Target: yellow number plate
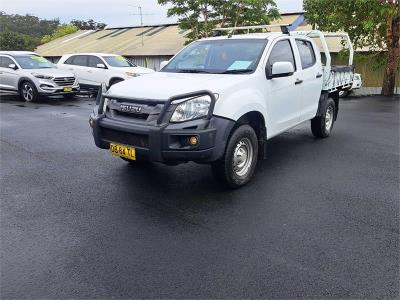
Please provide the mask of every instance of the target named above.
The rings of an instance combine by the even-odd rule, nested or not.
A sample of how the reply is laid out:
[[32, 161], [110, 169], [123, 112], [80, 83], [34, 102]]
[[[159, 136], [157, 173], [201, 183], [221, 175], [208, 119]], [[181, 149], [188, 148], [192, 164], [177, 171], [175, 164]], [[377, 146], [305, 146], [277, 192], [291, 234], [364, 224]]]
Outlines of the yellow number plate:
[[72, 87], [64, 87], [63, 90], [65, 92], [71, 92], [72, 91]]
[[132, 160], [136, 160], [136, 152], [135, 148], [117, 144], [110, 144], [110, 150], [113, 155], [125, 158]]

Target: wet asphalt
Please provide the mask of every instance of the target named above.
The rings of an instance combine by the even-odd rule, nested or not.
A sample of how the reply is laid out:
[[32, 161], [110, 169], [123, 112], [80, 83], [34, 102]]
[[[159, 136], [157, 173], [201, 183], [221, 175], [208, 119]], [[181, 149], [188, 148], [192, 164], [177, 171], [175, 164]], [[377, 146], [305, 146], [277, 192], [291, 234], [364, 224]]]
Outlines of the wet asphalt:
[[399, 298], [399, 263], [399, 98], [367, 97], [341, 101], [341, 110], [332, 137], [324, 140], [313, 139], [308, 122], [268, 142], [268, 159], [259, 164], [254, 180], [243, 189], [232, 191], [220, 186], [213, 178], [207, 165], [185, 164], [173, 167], [156, 164], [134, 167], [94, 146], [87, 118], [93, 106], [93, 99], [81, 98], [74, 100], [50, 99], [28, 104], [2, 94], [0, 103], [1, 191], [1, 298], [283, 298]]

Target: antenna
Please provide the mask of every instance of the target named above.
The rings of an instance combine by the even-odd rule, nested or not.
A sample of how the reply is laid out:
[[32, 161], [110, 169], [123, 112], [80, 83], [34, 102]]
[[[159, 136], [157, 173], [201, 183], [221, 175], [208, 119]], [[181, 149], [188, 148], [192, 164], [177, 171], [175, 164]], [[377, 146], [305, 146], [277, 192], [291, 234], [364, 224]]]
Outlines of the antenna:
[[127, 5], [135, 8], [138, 8], [139, 12], [139, 14], [130, 14], [133, 15], [139, 15], [140, 17], [140, 25], [142, 29], [141, 39], [142, 41], [142, 46], [144, 46], [144, 34], [143, 19], [143, 15], [154, 15], [152, 14], [143, 14], [142, 6]]

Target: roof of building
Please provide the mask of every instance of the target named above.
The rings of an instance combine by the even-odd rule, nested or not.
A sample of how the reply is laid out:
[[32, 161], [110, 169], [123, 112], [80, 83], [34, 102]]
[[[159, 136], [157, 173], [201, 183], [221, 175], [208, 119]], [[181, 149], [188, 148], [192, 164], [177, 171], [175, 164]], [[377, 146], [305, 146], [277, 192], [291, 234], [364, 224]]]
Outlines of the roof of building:
[[[81, 30], [73, 34], [62, 37], [40, 46], [36, 50], [37, 53], [46, 57], [59, 57], [65, 54], [79, 53], [86, 52], [113, 53], [126, 56], [173, 56], [184, 47], [186, 40], [185, 36], [188, 32], [179, 28], [178, 24], [164, 24], [160, 25], [137, 27], [127, 27], [109, 28], [102, 30]], [[281, 15], [281, 18], [272, 22], [272, 24], [292, 24], [299, 20], [299, 16], [303, 13], [290, 13]], [[340, 39], [334, 38], [329, 41], [331, 52], [339, 52], [342, 48]], [[297, 30], [310, 30], [312, 27], [305, 22], [302, 22]], [[280, 28], [274, 28], [270, 31], [280, 31]]]

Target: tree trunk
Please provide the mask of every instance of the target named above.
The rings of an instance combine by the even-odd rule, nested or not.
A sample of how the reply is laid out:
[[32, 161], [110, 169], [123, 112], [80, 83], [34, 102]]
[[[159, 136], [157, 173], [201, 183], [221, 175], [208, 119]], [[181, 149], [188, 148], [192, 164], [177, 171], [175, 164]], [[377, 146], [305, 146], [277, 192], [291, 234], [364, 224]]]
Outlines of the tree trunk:
[[398, 70], [400, 61], [400, 15], [396, 15], [391, 18], [388, 21], [387, 37], [388, 57], [387, 63], [384, 71], [384, 75], [382, 89], [382, 95], [388, 96], [392, 96], [394, 93], [396, 82], [396, 74]]

